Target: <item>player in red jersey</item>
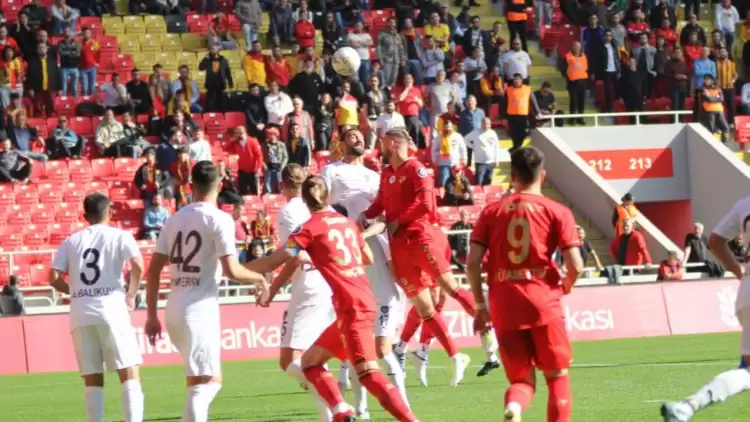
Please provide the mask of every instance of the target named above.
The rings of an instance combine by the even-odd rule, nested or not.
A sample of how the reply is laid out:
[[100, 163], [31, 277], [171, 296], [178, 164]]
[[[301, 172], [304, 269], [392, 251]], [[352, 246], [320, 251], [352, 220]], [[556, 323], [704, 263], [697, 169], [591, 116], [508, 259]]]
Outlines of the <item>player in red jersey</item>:
[[[542, 195], [541, 186], [545, 175], [543, 154], [534, 147], [517, 149], [511, 156], [511, 178], [516, 193], [486, 207], [482, 212], [471, 234], [471, 246], [467, 262], [467, 274], [477, 306], [475, 314], [475, 331], [484, 332], [493, 326], [496, 333], [502, 362], [510, 385], [505, 396], [505, 421], [521, 421], [521, 412], [529, 405], [535, 390], [535, 367], [543, 372], [549, 389], [547, 419], [551, 422], [567, 422], [571, 419], [572, 399], [568, 375], [572, 353], [566, 330], [561, 301], [563, 295], [569, 293], [581, 272], [583, 265], [579, 247], [581, 243], [573, 214], [568, 208]], [[489, 291], [489, 311], [482, 292], [481, 266], [485, 253], [489, 255], [487, 267]], [[566, 271], [564, 277], [551, 256], [558, 249], [563, 253]]]
[[313, 265], [323, 276], [331, 287], [337, 319], [301, 357], [304, 375], [334, 412], [334, 422], [355, 421], [354, 410], [344, 402], [335, 378], [324, 365], [333, 357], [349, 361], [355, 369], [362, 385], [375, 396], [384, 408], [400, 422], [412, 422], [416, 419], [400, 395], [399, 390], [389, 383], [378, 367], [375, 346], [374, 329], [377, 312], [372, 290], [363, 266], [371, 263], [372, 255], [354, 221], [330, 209], [328, 188], [322, 178], [310, 175], [302, 185], [302, 198], [312, 214], [311, 218], [291, 234], [285, 248], [279, 250], [268, 258], [273, 259], [275, 255], [286, 255], [288, 260], [295, 256], [304, 264]]
[[469, 361], [468, 356], [459, 353], [447, 330], [444, 320], [435, 310], [435, 303], [429, 289], [437, 284], [450, 296], [456, 299], [471, 316], [474, 311], [474, 301], [469, 292], [459, 287], [453, 277], [450, 262], [446, 255], [447, 239], [440, 229], [433, 226], [435, 210], [434, 181], [423, 164], [417, 160], [409, 157], [409, 147], [411, 140], [405, 128], [396, 128], [387, 131], [380, 141], [381, 153], [388, 166], [384, 167], [381, 175], [379, 191], [372, 205], [363, 214], [366, 219], [374, 219], [384, 213], [392, 251], [392, 262], [399, 284], [415, 306], [424, 323], [443, 346], [454, 363], [454, 373], [450, 385], [455, 386], [461, 381]]

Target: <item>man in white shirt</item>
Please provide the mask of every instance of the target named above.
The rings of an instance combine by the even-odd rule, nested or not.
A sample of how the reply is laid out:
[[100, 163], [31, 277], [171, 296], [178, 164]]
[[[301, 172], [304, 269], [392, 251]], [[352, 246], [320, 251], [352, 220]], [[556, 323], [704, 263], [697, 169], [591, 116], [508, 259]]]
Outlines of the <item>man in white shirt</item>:
[[736, 24], [741, 21], [741, 19], [737, 10], [732, 4], [731, 0], [722, 0], [721, 3], [715, 6], [715, 28], [721, 32], [725, 39], [726, 49], [731, 50], [734, 42], [735, 36]]
[[482, 51], [477, 47], [473, 47], [463, 62], [463, 68], [466, 73], [466, 78], [469, 84], [469, 91], [473, 93], [478, 89], [479, 82], [483, 76], [487, 69], [486, 62], [482, 56]]
[[466, 135], [465, 140], [468, 148], [472, 149], [474, 154], [477, 184], [482, 186], [491, 184], [494, 171], [496, 164], [499, 160], [500, 150], [500, 143], [496, 132], [491, 126], [491, 118], [484, 118], [482, 121], [482, 127], [478, 128]]
[[211, 145], [205, 137], [205, 133], [203, 129], [198, 129], [194, 134], [193, 141], [188, 144], [190, 161], [191, 160], [195, 162], [204, 161], [212, 161]]
[[[393, 340], [399, 327], [403, 321], [406, 300], [405, 295], [396, 284], [390, 269], [391, 257], [387, 236], [383, 232], [384, 226], [378, 230], [374, 227], [363, 234], [373, 253], [373, 263], [367, 266], [365, 270], [372, 287], [378, 309], [377, 319], [379, 323], [375, 328], [376, 353], [393, 383], [399, 390], [404, 400], [408, 403], [405, 389], [403, 369], [392, 351]], [[322, 169], [321, 176], [328, 187], [331, 203], [349, 218], [359, 222], [361, 213], [370, 207], [378, 192], [380, 184], [380, 175], [364, 166], [365, 143], [363, 134], [357, 129], [350, 129], [342, 134], [341, 138], [346, 148], [343, 160], [329, 164]], [[355, 408], [359, 417], [363, 419], [370, 414], [367, 411], [367, 392], [361, 385], [356, 375], [351, 380], [356, 399]], [[349, 377], [350, 366], [342, 366], [339, 384], [345, 384]]]
[[217, 208], [216, 203], [221, 177], [216, 166], [209, 162], [198, 162], [191, 171], [194, 202], [183, 207], [166, 221], [157, 240], [156, 247], [147, 274], [147, 308], [148, 312], [145, 331], [152, 346], [162, 338], [162, 329], [157, 310], [161, 271], [167, 263], [171, 263], [171, 289], [164, 312], [169, 339], [183, 357], [188, 390], [182, 421], [207, 422], [210, 404], [221, 389], [221, 336], [218, 288], [223, 276], [244, 283], [252, 283], [263, 288], [265, 281], [262, 272], [270, 271], [271, 267], [262, 267], [266, 260], [256, 260], [244, 267], [238, 262], [235, 238], [235, 223], [230, 215]]
[[463, 62], [457, 62], [454, 71], [450, 76], [450, 81], [453, 86], [454, 94], [458, 99], [456, 106], [457, 111], [462, 111], [468, 94], [467, 89], [467, 76], [464, 70], [464, 66]]
[[[71, 235], [59, 247], [50, 269], [49, 282], [57, 291], [70, 296], [70, 306], [71, 332], [79, 369], [86, 387], [85, 392], [86, 420], [90, 422], [104, 422], [104, 364], [111, 371], [116, 370], [122, 384], [122, 404], [125, 422], [142, 422], [144, 413], [144, 397], [139, 377], [139, 366], [143, 363], [135, 331], [130, 320], [129, 310], [134, 309], [144, 265], [137, 243], [130, 233], [109, 226], [111, 214], [111, 202], [104, 194], [95, 193], [86, 197], [83, 205], [85, 218], [90, 226]], [[126, 262], [130, 268], [129, 288], [125, 291], [122, 273]], [[69, 279], [68, 284], [63, 279], [67, 272]]]
[[293, 104], [291, 98], [284, 92], [280, 91], [278, 83], [272, 80], [269, 84], [269, 92], [263, 101], [268, 114], [268, 124], [283, 126], [286, 116], [294, 110]]
[[430, 121], [433, 131], [437, 129], [438, 117], [444, 113], [448, 112], [448, 103], [456, 104], [458, 101], [452, 84], [446, 80], [446, 72], [443, 70], [438, 71], [435, 83], [429, 86], [426, 93], [427, 101], [427, 105], [430, 115]]
[[124, 137], [124, 130], [123, 125], [116, 120], [112, 109], [107, 109], [104, 114], [103, 119], [97, 127], [96, 132], [95, 142], [99, 148], [102, 155], [118, 158], [122, 154], [121, 143]]
[[120, 75], [117, 73], [113, 73], [111, 77], [111, 82], [105, 83], [100, 86], [100, 90], [103, 94], [103, 105], [107, 108], [114, 110], [118, 114], [124, 113], [130, 105], [130, 99], [125, 85], [120, 83]]
[[450, 120], [446, 120], [443, 127], [443, 132], [438, 135], [434, 140], [432, 146], [432, 161], [438, 166], [439, 174], [438, 176], [439, 186], [444, 186], [447, 180], [450, 178], [453, 166], [458, 166], [462, 167], [466, 165], [467, 159], [467, 150], [466, 143], [462, 135], [456, 131], [454, 123]]
[[506, 80], [506, 83], [511, 84], [515, 74], [520, 74], [525, 84], [529, 84], [530, 69], [532, 62], [528, 53], [522, 49], [522, 44], [520, 40], [516, 39], [511, 42], [511, 49], [502, 56], [501, 60], [504, 70], [503, 74]]
[[750, 82], [746, 82], [742, 87], [741, 92], [741, 103], [740, 114], [750, 115]]
[[375, 124], [375, 128], [378, 138], [382, 137], [387, 131], [397, 127], [406, 127], [404, 117], [399, 113], [396, 110], [395, 102], [392, 100], [388, 100], [385, 105], [385, 112], [380, 115], [376, 120]]
[[373, 40], [370, 34], [364, 30], [364, 26], [363, 22], [359, 21], [355, 23], [354, 32], [348, 34], [347, 39], [349, 46], [355, 49], [359, 56], [361, 61], [360, 67], [358, 71], [358, 75], [356, 75], [363, 84], [366, 84], [369, 80], [371, 70], [370, 57], [370, 49], [373, 45]]

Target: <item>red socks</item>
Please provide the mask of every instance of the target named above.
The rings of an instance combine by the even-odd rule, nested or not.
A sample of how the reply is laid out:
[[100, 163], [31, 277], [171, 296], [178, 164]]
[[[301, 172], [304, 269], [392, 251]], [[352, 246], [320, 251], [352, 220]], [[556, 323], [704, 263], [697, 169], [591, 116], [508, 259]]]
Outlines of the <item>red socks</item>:
[[422, 323], [422, 318], [418, 314], [416, 309], [417, 308], [413, 306], [409, 312], [403, 327], [400, 339], [403, 343], [408, 343], [414, 335], [419, 327]]
[[335, 407], [344, 401], [342, 396], [338, 387], [337, 381], [333, 375], [322, 366], [311, 366], [313, 367], [304, 368], [303, 372], [306, 378], [331, 408]]
[[520, 383], [512, 383], [506, 392], [505, 397], [505, 405], [511, 402], [515, 402], [521, 405], [522, 410], [525, 410], [529, 405], [535, 392], [535, 386], [522, 382]]
[[549, 391], [547, 414], [547, 420], [550, 422], [570, 422], [572, 411], [572, 394], [568, 374], [561, 376], [548, 378], [547, 383]]
[[472, 295], [468, 290], [458, 287], [456, 290], [449, 294], [460, 304], [466, 313], [470, 316], [474, 317], [474, 311], [476, 303]]
[[[420, 344], [429, 344], [435, 336], [432, 333], [432, 332], [426, 324], [422, 328], [420, 338]], [[441, 314], [445, 303], [443, 300], [436, 305], [435, 309], [435, 313], [439, 315]]]
[[454, 357], [457, 353], [457, 349], [452, 339], [449, 335], [444, 320], [440, 314], [434, 314], [431, 318], [425, 319], [423, 325], [430, 330], [431, 333], [435, 336], [446, 351], [449, 357]]
[[364, 374], [360, 379], [361, 384], [374, 396], [375, 396], [383, 408], [396, 418], [399, 422], [410, 422], [417, 421], [404, 401], [398, 389], [388, 382], [382, 373], [378, 371], [374, 371]]

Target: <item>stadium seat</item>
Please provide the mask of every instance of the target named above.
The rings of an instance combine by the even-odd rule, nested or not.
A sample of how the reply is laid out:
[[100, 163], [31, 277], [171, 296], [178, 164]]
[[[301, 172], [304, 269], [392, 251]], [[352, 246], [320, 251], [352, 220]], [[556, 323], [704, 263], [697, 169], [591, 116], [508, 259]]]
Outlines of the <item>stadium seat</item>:
[[100, 17], [95, 17], [81, 17], [79, 20], [79, 24], [81, 28], [90, 28], [92, 35], [92, 37], [96, 39], [103, 34], [104, 30], [102, 20]]
[[[0, 208], [5, 207], [9, 205], [13, 205], [14, 201], [14, 195], [13, 190], [11, 186], [7, 184], [0, 184]], [[0, 214], [4, 215], [1, 211]]]
[[121, 157], [114, 159], [113, 163], [115, 175], [117, 180], [124, 181], [132, 181], [134, 177], [135, 173], [141, 165], [141, 160], [134, 158]]
[[47, 225], [51, 224], [55, 222], [54, 206], [49, 206], [52, 204], [46, 203], [40, 203], [31, 208], [31, 223], [37, 225]]
[[69, 178], [71, 181], [82, 182], [88, 182], [92, 180], [92, 173], [89, 160], [78, 160], [72, 160], [68, 162], [68, 168]]
[[48, 243], [48, 234], [46, 226], [36, 225], [31, 224], [25, 228], [23, 234], [24, 244], [31, 247], [43, 245]]
[[36, 264], [29, 267], [28, 278], [29, 276], [29, 286], [46, 286], [50, 269], [50, 265], [46, 264]]
[[55, 111], [58, 115], [71, 117], [75, 115], [76, 111], [77, 103], [75, 98], [71, 96], [61, 96], [55, 98]]
[[16, 265], [10, 266], [10, 273], [18, 277], [18, 287], [31, 287], [29, 272], [29, 267], [23, 267]]
[[55, 222], [62, 225], [67, 224], [76, 223], [79, 221], [79, 217], [80, 213], [79, 208], [68, 203], [61, 203], [58, 208], [55, 214]]
[[95, 179], [100, 180], [110, 180], [114, 178], [115, 172], [114, 167], [113, 160], [109, 158], [99, 158], [91, 161], [91, 165], [92, 175]]
[[445, 227], [449, 227], [453, 224], [459, 220], [459, 215], [457, 207], [447, 206], [441, 206], [437, 208], [437, 213], [440, 220], [440, 225]]
[[69, 227], [63, 224], [51, 224], [49, 230], [49, 243], [52, 245], [58, 245], [64, 241], [66, 237], [68, 237], [70, 233]]
[[95, 134], [95, 129], [93, 126], [91, 118], [82, 116], [77, 116], [69, 119], [69, 127], [80, 136], [84, 138], [93, 138]]
[[6, 219], [8, 226], [24, 226], [30, 224], [31, 220], [30, 215], [28, 208], [18, 204], [12, 206], [7, 208], [7, 219]]
[[47, 180], [52, 181], [59, 183], [63, 183], [68, 182], [69, 178], [69, 174], [68, 170], [67, 163], [63, 161], [49, 161], [44, 164], [46, 177]]
[[468, 221], [473, 224], [476, 222], [484, 206], [474, 205], [471, 206], [462, 206], [458, 210], [466, 212]]
[[65, 185], [58, 184], [54, 183], [44, 183], [40, 184], [37, 184], [37, 193], [39, 200], [40, 204], [56, 205], [62, 202], [63, 194], [65, 190]]
[[46, 120], [42, 118], [28, 118], [28, 125], [33, 128], [37, 131], [37, 135], [45, 139], [49, 136], [48, 126]]
[[245, 115], [241, 112], [226, 112], [225, 115], [225, 124], [228, 130], [232, 130], [234, 128], [238, 126], [247, 126], [247, 121]]
[[34, 184], [26, 185], [23, 184], [14, 186], [14, 192], [15, 204], [20, 205], [35, 205], [38, 203], [38, 199], [37, 186]]
[[131, 188], [122, 186], [118, 186], [116, 187], [112, 187], [109, 191], [109, 198], [114, 201], [115, 200], [125, 200], [130, 198]]

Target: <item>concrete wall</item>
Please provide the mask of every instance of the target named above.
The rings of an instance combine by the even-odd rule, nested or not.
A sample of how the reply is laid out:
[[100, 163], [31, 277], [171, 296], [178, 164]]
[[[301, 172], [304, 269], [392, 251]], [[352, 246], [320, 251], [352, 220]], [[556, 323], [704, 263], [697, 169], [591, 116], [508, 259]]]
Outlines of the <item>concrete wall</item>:
[[[532, 144], [545, 153], [547, 177], [551, 184], [572, 204], [575, 209], [590, 219], [592, 224], [606, 235], [612, 234], [611, 218], [614, 207], [618, 204], [622, 195], [587, 164], [567, 143], [570, 138], [581, 139], [578, 134], [587, 132], [592, 128], [580, 129], [565, 129], [567, 136], [563, 139], [561, 129], [544, 128], [532, 132]], [[666, 257], [666, 251], [681, 249], [644, 216], [640, 214], [637, 222], [646, 239], [652, 259], [656, 262]]]

